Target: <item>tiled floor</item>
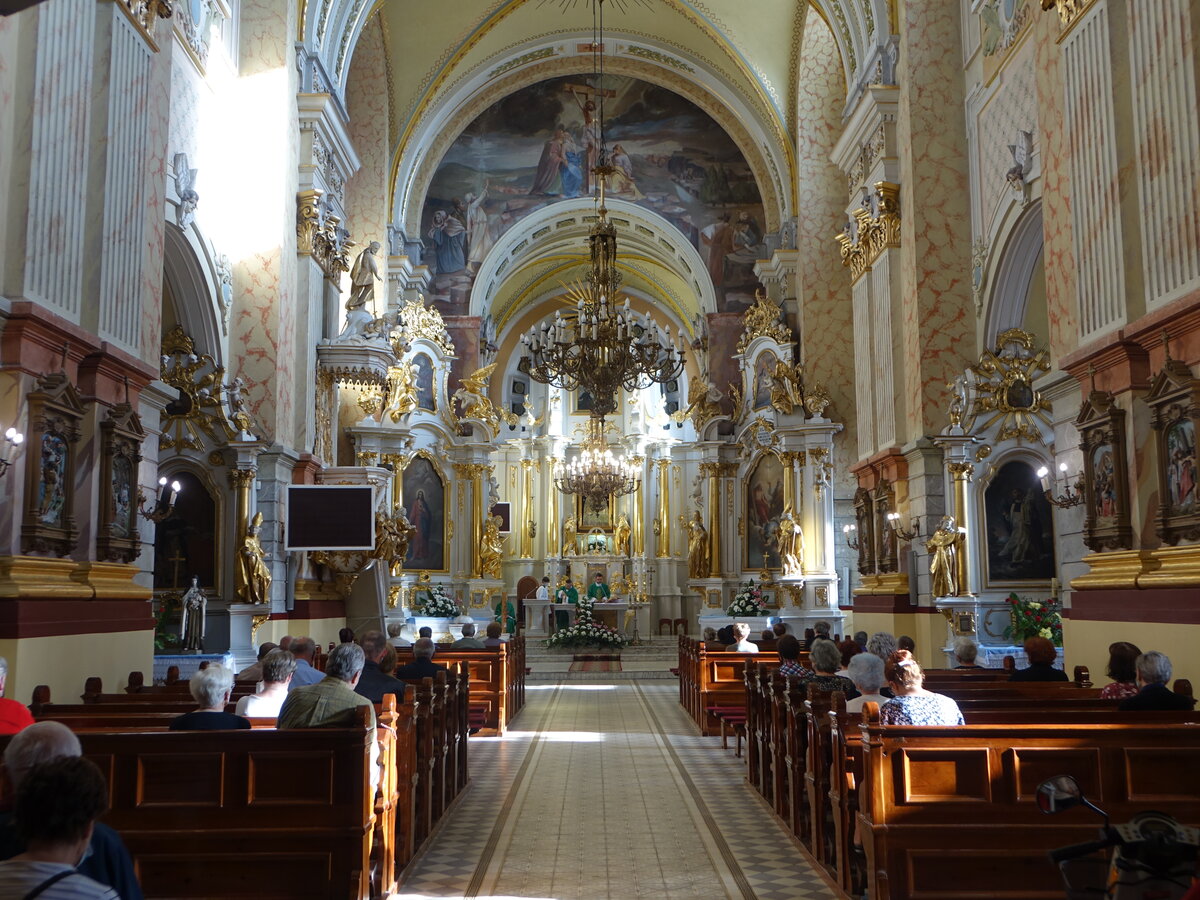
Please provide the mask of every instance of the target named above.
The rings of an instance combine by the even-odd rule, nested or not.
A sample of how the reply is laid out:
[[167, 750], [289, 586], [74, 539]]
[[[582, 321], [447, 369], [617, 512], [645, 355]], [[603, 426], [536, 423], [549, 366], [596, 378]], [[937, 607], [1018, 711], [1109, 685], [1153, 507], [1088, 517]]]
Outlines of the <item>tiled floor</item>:
[[652, 898], [699, 900], [831, 900], [838, 896], [811, 867], [797, 846], [745, 781], [742, 761], [720, 748], [719, 738], [701, 738], [678, 704], [677, 683], [660, 681], [571, 681], [527, 686], [527, 706], [504, 739], [471, 739], [472, 783], [423, 857], [416, 862], [401, 889], [400, 898], [528, 897], [561, 900], [628, 900]]

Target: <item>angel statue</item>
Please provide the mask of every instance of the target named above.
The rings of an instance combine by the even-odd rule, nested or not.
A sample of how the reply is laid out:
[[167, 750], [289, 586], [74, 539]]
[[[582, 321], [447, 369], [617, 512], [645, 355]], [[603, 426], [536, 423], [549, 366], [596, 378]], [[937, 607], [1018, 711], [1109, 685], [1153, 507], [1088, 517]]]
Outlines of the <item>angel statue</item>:
[[696, 510], [691, 521], [684, 521], [683, 525], [688, 534], [689, 560], [689, 578], [707, 578], [710, 573], [709, 558], [710, 560], [709, 535], [701, 520], [701, 511]]
[[174, 154], [173, 165], [175, 186], [179, 202], [176, 208], [176, 223], [179, 228], [186, 230], [193, 221], [200, 197], [194, 188], [197, 179], [198, 169], [190, 168], [187, 154], [183, 152]]
[[248, 441], [257, 440], [253, 431], [254, 423], [247, 409], [246, 402], [243, 395], [246, 385], [241, 377], [235, 377], [231, 384], [221, 385], [227, 396], [228, 408], [228, 419], [237, 428], [239, 439]]
[[376, 512], [376, 545], [370, 556], [386, 564], [389, 572], [394, 565], [403, 561], [407, 554], [409, 542], [416, 529], [407, 519], [405, 507], [397, 505], [390, 516], [383, 510]]
[[618, 555], [623, 556], [629, 555], [630, 549], [630, 543], [631, 527], [628, 518], [623, 512], [619, 517], [615, 527], [615, 537], [616, 551]]
[[181, 600], [181, 610], [180, 637], [182, 649], [186, 652], [191, 651], [201, 652], [203, 648], [203, 641], [206, 631], [206, 597], [199, 584], [198, 576], [193, 576], [192, 584]]
[[958, 596], [957, 573], [958, 532], [953, 515], [945, 515], [934, 533], [926, 543], [926, 548], [930, 554], [931, 590], [934, 598]]
[[696, 429], [700, 429], [712, 418], [721, 414], [720, 401], [723, 396], [721, 391], [707, 383], [703, 377], [694, 374], [690, 379], [688, 389], [689, 405], [684, 411], [675, 413], [673, 417], [676, 422], [681, 422], [690, 417]]
[[570, 516], [565, 521], [563, 527], [563, 535], [561, 551], [560, 555], [565, 557], [569, 555], [575, 556], [577, 548], [577, 524], [574, 516]]
[[803, 401], [800, 382], [800, 367], [793, 367], [783, 360], [777, 360], [775, 367], [771, 375], [770, 402], [772, 407], [779, 413], [784, 415], [791, 414], [796, 407], [802, 405]]
[[791, 504], [787, 504], [782, 513], [779, 520], [778, 543], [784, 577], [795, 577], [803, 574], [804, 538], [801, 525], [795, 518]]
[[237, 596], [242, 602], [259, 605], [268, 603], [270, 598], [270, 588], [272, 581], [272, 575], [265, 561], [265, 553], [259, 538], [264, 516], [259, 511], [253, 518], [239, 552], [237, 564], [238, 579]]
[[1024, 190], [1033, 165], [1033, 132], [1018, 129], [1016, 143], [1008, 145], [1008, 149], [1013, 158], [1014, 164], [1006, 173], [1006, 181], [1010, 187], [1016, 190]]
[[419, 401], [413, 364], [403, 362], [398, 365], [390, 368], [388, 375], [388, 405], [386, 412], [393, 423], [398, 423], [403, 418], [417, 409]]
[[480, 576], [486, 578], [500, 578], [503, 552], [503, 540], [500, 533], [500, 528], [503, 521], [500, 516], [489, 516], [480, 543]]
[[460, 405], [462, 419], [477, 419], [493, 425], [497, 422], [497, 416], [487, 393], [490, 376], [498, 363], [494, 362], [459, 380], [462, 386], [452, 396]]

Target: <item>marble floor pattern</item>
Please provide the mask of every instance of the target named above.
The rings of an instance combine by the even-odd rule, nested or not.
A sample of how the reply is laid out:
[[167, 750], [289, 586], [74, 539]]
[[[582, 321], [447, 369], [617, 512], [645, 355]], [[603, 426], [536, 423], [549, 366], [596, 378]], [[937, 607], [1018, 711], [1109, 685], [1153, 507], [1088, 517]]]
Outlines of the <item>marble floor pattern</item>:
[[424, 854], [410, 869], [398, 895], [404, 900], [486, 897], [552, 898], [556, 900], [634, 900], [639, 897], [684, 900], [834, 900], [839, 896], [813, 867], [794, 840], [745, 781], [742, 761], [720, 747], [720, 738], [701, 738], [679, 705], [677, 683], [660, 681], [571, 681], [527, 686], [527, 705], [505, 738], [471, 739], [471, 783]]

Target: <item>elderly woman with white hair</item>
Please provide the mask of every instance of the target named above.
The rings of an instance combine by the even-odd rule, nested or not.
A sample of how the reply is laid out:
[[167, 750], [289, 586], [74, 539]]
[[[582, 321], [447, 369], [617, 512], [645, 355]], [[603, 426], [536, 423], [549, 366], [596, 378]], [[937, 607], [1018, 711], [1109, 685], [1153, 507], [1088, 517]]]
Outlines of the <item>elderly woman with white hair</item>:
[[180, 716], [170, 722], [170, 730], [222, 730], [249, 729], [251, 725], [248, 719], [225, 711], [232, 691], [234, 674], [227, 667], [210, 664], [207, 668], [197, 671], [189, 681], [189, 690], [198, 704], [198, 709]]
[[841, 652], [836, 644], [831, 640], [815, 640], [809, 652], [809, 662], [814, 674], [801, 680], [802, 685], [816, 684], [820, 689], [828, 691], [843, 691], [850, 697], [857, 696], [857, 692], [851, 679], [835, 674], [841, 663]]
[[967, 637], [958, 637], [954, 643], [953, 648], [956, 664], [955, 669], [981, 669], [985, 667], [978, 665], [977, 658], [979, 647], [975, 641]]
[[873, 702], [881, 705], [887, 702], [890, 698], [880, 693], [885, 681], [884, 662], [872, 653], [861, 653], [851, 658], [848, 668], [849, 677], [861, 695], [847, 701], [845, 710], [849, 713], [860, 713], [865, 702]]
[[1171, 662], [1166, 655], [1158, 651], [1148, 651], [1136, 657], [1135, 664], [1137, 683], [1140, 689], [1138, 693], [1121, 701], [1118, 708], [1125, 711], [1150, 711], [1191, 710], [1196, 702], [1191, 698], [1174, 692], [1167, 687], [1173, 673]]

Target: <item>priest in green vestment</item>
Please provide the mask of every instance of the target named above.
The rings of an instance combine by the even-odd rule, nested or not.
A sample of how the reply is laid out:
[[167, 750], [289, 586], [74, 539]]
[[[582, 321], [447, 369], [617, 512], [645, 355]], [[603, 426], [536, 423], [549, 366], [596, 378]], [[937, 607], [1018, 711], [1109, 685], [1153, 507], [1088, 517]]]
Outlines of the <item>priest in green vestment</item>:
[[[570, 578], [568, 577], [564, 585], [560, 587], [556, 594], [556, 599], [558, 603], [562, 603], [577, 604], [579, 595]], [[557, 609], [555, 613], [556, 630], [569, 627], [570, 623], [570, 612]]]
[[597, 602], [606, 602], [611, 596], [611, 591], [609, 585], [605, 582], [602, 573], [596, 573], [592, 584], [588, 586], [587, 596]]

